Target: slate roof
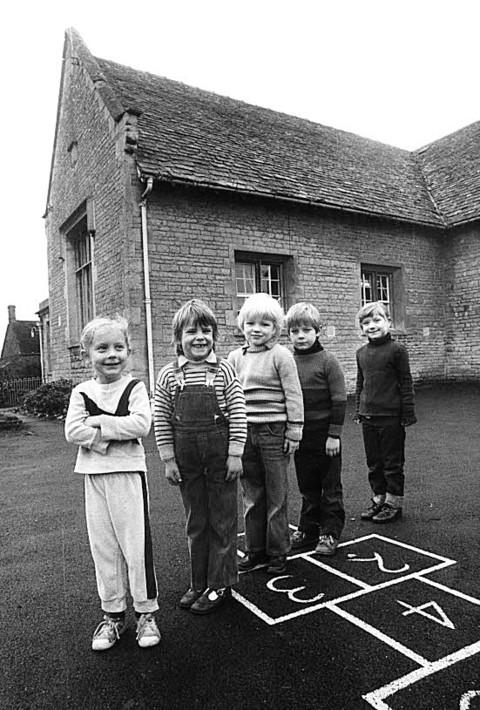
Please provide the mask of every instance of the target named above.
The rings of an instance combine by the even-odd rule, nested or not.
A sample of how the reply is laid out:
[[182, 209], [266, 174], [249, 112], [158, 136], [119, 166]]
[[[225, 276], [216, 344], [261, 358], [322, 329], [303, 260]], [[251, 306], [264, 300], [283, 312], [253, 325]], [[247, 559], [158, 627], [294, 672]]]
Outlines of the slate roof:
[[38, 323], [35, 321], [24, 321], [16, 320], [8, 323], [3, 344], [1, 357], [7, 356], [18, 355], [25, 356], [38, 355], [40, 351], [38, 328]]
[[136, 157], [140, 171], [159, 180], [176, 181], [208, 187], [296, 201], [438, 227], [445, 227], [480, 217], [480, 122], [417, 151], [410, 152], [350, 133], [211, 93], [171, 80], [92, 56], [76, 30], [70, 30], [69, 35], [77, 54], [95, 82], [113, 116], [118, 119], [126, 110], [138, 114], [138, 144]]
[[416, 152], [426, 182], [434, 198], [437, 208], [449, 226], [457, 225], [480, 218], [480, 122], [476, 122], [425, 147]]

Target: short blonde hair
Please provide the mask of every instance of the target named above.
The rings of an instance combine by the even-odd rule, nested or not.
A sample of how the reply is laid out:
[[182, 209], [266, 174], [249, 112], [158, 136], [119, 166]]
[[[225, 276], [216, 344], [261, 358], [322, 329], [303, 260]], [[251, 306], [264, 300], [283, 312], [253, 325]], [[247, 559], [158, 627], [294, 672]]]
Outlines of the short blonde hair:
[[319, 311], [314, 305], [306, 302], [299, 302], [291, 307], [286, 314], [286, 327], [288, 332], [293, 328], [303, 325], [309, 327], [313, 327], [317, 333], [320, 331], [321, 324]]
[[356, 317], [360, 327], [365, 319], [376, 315], [380, 315], [387, 320], [391, 320], [387, 306], [381, 301], [376, 301], [369, 303], [365, 304], [358, 312]]
[[276, 336], [280, 335], [281, 330], [283, 326], [285, 317], [284, 312], [278, 301], [266, 293], [255, 293], [248, 297], [242, 306], [238, 315], [237, 322], [239, 328], [243, 331], [245, 322], [249, 319], [254, 318], [258, 318], [270, 320], [274, 323]]
[[116, 327], [121, 331], [124, 336], [128, 351], [132, 350], [130, 346], [129, 326], [128, 322], [123, 316], [117, 315], [113, 317], [100, 316], [93, 319], [87, 323], [83, 329], [80, 340], [80, 343], [82, 352], [87, 354], [92, 346], [95, 335], [98, 330], [105, 327]]
[[191, 299], [185, 303], [178, 309], [173, 318], [172, 322], [173, 344], [178, 355], [184, 354], [181, 345], [183, 330], [191, 324], [195, 327], [199, 324], [202, 328], [206, 326], [212, 328], [212, 332], [214, 344], [216, 343], [218, 336], [218, 327], [216, 318], [213, 312], [207, 304], [198, 299]]

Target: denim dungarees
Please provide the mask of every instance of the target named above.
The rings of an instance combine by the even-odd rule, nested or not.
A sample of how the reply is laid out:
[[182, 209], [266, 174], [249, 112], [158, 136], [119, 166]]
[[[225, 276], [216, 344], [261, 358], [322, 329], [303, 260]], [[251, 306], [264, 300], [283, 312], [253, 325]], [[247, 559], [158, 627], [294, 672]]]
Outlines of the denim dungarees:
[[186, 385], [183, 369], [177, 365], [175, 372], [177, 386], [174, 398], [174, 409], [172, 417], [176, 461], [182, 477], [180, 488], [186, 516], [186, 527], [191, 565], [191, 587], [199, 591], [207, 588], [216, 589], [234, 584], [238, 580], [236, 547], [237, 539], [237, 480], [225, 481], [226, 463], [228, 455], [228, 421], [219, 407], [214, 388], [214, 380], [219, 368], [218, 363], [206, 363], [205, 385]]

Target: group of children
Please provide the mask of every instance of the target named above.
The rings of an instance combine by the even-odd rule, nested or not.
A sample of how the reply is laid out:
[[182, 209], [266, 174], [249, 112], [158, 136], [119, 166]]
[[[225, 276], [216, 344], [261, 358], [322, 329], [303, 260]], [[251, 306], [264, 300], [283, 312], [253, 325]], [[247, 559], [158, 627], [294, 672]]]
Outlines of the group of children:
[[[320, 555], [334, 555], [345, 523], [341, 477], [341, 435], [347, 402], [344, 375], [336, 356], [324, 350], [318, 339], [321, 326], [319, 311], [310, 303], [297, 303], [285, 315], [278, 301], [266, 294], [255, 294], [246, 299], [237, 318], [246, 342], [223, 359], [214, 352], [219, 330], [214, 312], [203, 302], [193, 298], [175, 313], [172, 326], [176, 357], [160, 371], [156, 385], [153, 420], [157, 445], [169, 484], [179, 486], [185, 512], [190, 564], [190, 583], [178, 606], [195, 614], [209, 614], [226, 601], [240, 573], [265, 568], [268, 574], [279, 575], [286, 571], [288, 553], [311, 549]], [[151, 428], [151, 410], [145, 384], [125, 374], [130, 348], [127, 322], [122, 318], [96, 318], [84, 328], [81, 344], [94, 370], [94, 378], [73, 388], [65, 425], [67, 440], [79, 446], [75, 471], [84, 475], [87, 528], [104, 618], [93, 633], [93, 650], [111, 649], [126, 627], [127, 592], [132, 595], [139, 647], [158, 645], [161, 637], [154, 614], [158, 608], [149, 519], [145, 456], [141, 440]], [[365, 305], [358, 313], [359, 326], [369, 340], [357, 352], [356, 421], [361, 421], [372, 500], [360, 518], [386, 524], [401, 516], [404, 487], [404, 455], [405, 427], [415, 422], [413, 386], [406, 349], [390, 336], [390, 320], [384, 304], [378, 302]], [[288, 471], [293, 456], [302, 501], [298, 529], [290, 534], [287, 505]], [[245, 553], [237, 552], [237, 477], [243, 492]], [[278, 341], [285, 323], [294, 354]]]

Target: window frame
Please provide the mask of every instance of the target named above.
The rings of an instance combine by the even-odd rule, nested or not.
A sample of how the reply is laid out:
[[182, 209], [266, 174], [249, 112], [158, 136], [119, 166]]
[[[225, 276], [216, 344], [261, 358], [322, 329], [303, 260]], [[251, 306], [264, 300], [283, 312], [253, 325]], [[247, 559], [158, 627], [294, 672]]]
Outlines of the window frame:
[[[278, 300], [281, 306], [285, 309], [287, 305], [287, 297], [285, 272], [286, 264], [293, 257], [286, 255], [281, 255], [262, 252], [251, 252], [235, 250], [234, 255], [234, 274], [235, 294], [236, 312], [238, 313], [243, 303], [247, 297], [255, 293], [264, 292], [268, 293]], [[238, 284], [237, 265], [252, 265], [254, 270], [254, 291], [251, 292], [238, 290]], [[269, 286], [268, 291], [264, 289], [265, 282], [262, 273], [264, 267], [272, 268], [273, 267], [278, 268], [279, 272], [277, 278], [269, 279]], [[272, 293], [271, 284], [278, 283], [278, 295]]]
[[81, 332], [86, 324], [93, 318], [94, 312], [93, 283], [93, 250], [92, 237], [88, 230], [86, 218], [78, 222], [72, 230], [70, 230], [67, 236], [71, 244], [73, 256], [73, 268], [75, 284], [76, 304], [76, 320], [79, 331]]
[[[399, 265], [390, 265], [367, 262], [360, 263], [360, 302], [361, 306], [371, 302], [380, 301], [387, 304], [392, 324], [395, 330], [404, 330], [405, 324], [405, 312], [403, 280], [403, 268]], [[364, 274], [369, 274], [375, 279], [375, 287], [371, 301], [364, 300]], [[388, 302], [380, 296], [376, 282], [378, 276], [385, 276], [388, 278], [389, 300]]]
[[75, 348], [79, 346], [81, 333], [85, 324], [95, 316], [95, 268], [94, 257], [95, 235], [95, 217], [93, 200], [88, 199], [78, 207], [60, 228], [64, 243], [65, 251], [64, 265], [67, 291], [68, 348]]

